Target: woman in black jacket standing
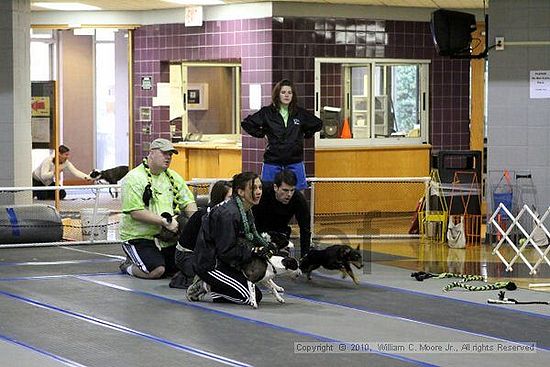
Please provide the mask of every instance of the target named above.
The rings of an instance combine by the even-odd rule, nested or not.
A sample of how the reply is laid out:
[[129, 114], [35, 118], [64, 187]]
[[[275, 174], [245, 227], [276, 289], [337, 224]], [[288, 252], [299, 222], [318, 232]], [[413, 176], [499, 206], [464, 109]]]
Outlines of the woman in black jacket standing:
[[304, 138], [312, 138], [316, 132], [322, 129], [322, 121], [311, 113], [297, 105], [297, 97], [294, 85], [290, 80], [284, 79], [276, 84], [272, 92], [272, 104], [263, 107], [257, 112], [245, 118], [241, 124], [242, 128], [253, 137], [260, 138], [267, 137], [267, 144], [264, 154], [264, 160], [262, 170], [262, 181], [273, 182], [275, 175], [284, 169], [290, 169], [296, 174], [298, 181], [296, 186], [297, 190], [304, 190], [307, 186], [305, 170], [303, 159]]

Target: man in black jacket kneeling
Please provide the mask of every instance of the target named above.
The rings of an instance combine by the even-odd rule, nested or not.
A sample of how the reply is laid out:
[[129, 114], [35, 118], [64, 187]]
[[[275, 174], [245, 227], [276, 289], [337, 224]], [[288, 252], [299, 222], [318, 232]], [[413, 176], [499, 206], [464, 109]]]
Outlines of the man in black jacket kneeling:
[[309, 207], [305, 198], [301, 192], [296, 190], [296, 185], [297, 179], [293, 171], [286, 169], [276, 174], [276, 175], [273, 183], [264, 183], [262, 196], [259, 204], [253, 207], [253, 211], [256, 227], [259, 233], [268, 232], [278, 232], [284, 234], [289, 238], [291, 231], [289, 224], [292, 218], [295, 217], [300, 229], [300, 253], [301, 257], [305, 256], [310, 249], [311, 237], [311, 228]]

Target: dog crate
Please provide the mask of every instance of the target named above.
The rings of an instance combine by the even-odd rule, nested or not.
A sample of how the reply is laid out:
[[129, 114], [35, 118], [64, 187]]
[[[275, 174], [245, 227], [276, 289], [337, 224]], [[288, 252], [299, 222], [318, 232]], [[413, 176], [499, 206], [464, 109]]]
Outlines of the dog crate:
[[[460, 219], [464, 224], [464, 233], [466, 241], [466, 245], [481, 244], [481, 232], [482, 216], [478, 209], [481, 207], [481, 189], [476, 172], [468, 171], [455, 171], [450, 192], [445, 196], [450, 198], [450, 208], [454, 208], [454, 212], [449, 210], [449, 220], [455, 223]], [[459, 210], [462, 212], [457, 212]]]
[[[459, 192], [456, 188], [457, 180], [461, 185], [466, 185], [470, 184], [476, 180], [476, 190], [482, 176], [482, 166], [481, 151], [471, 151], [443, 150], [432, 156], [432, 167], [437, 168], [449, 210], [449, 215], [461, 215], [465, 213], [481, 215], [481, 190], [477, 189], [475, 193], [469, 192], [464, 192], [459, 198]], [[451, 196], [451, 191], [454, 191]]]

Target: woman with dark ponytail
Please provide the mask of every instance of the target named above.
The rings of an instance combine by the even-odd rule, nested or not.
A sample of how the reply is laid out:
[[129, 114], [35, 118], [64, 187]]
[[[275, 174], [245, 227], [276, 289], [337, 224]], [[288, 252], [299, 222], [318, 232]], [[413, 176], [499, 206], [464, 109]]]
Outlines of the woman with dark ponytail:
[[211, 208], [229, 199], [232, 194], [232, 185], [230, 181], [222, 180], [218, 180], [212, 187], [210, 191], [210, 201], [206, 207], [199, 207], [197, 211], [189, 219], [181, 231], [179, 237], [175, 255], [175, 264], [179, 271], [173, 276], [169, 285], [172, 288], [176, 288], [185, 289], [191, 284], [195, 275], [192, 264], [193, 260], [195, 246], [204, 215], [209, 212]]

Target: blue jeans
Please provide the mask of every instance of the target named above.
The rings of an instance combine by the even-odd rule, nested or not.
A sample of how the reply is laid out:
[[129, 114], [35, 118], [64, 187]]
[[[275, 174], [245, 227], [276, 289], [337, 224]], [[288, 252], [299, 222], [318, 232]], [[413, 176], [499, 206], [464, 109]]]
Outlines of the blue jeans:
[[290, 170], [295, 173], [297, 179], [296, 190], [303, 190], [307, 188], [307, 184], [305, 171], [305, 167], [303, 162], [296, 163], [285, 165], [272, 164], [268, 163], [263, 163], [261, 179], [267, 182], [273, 182], [275, 177], [277, 173], [285, 169]]

